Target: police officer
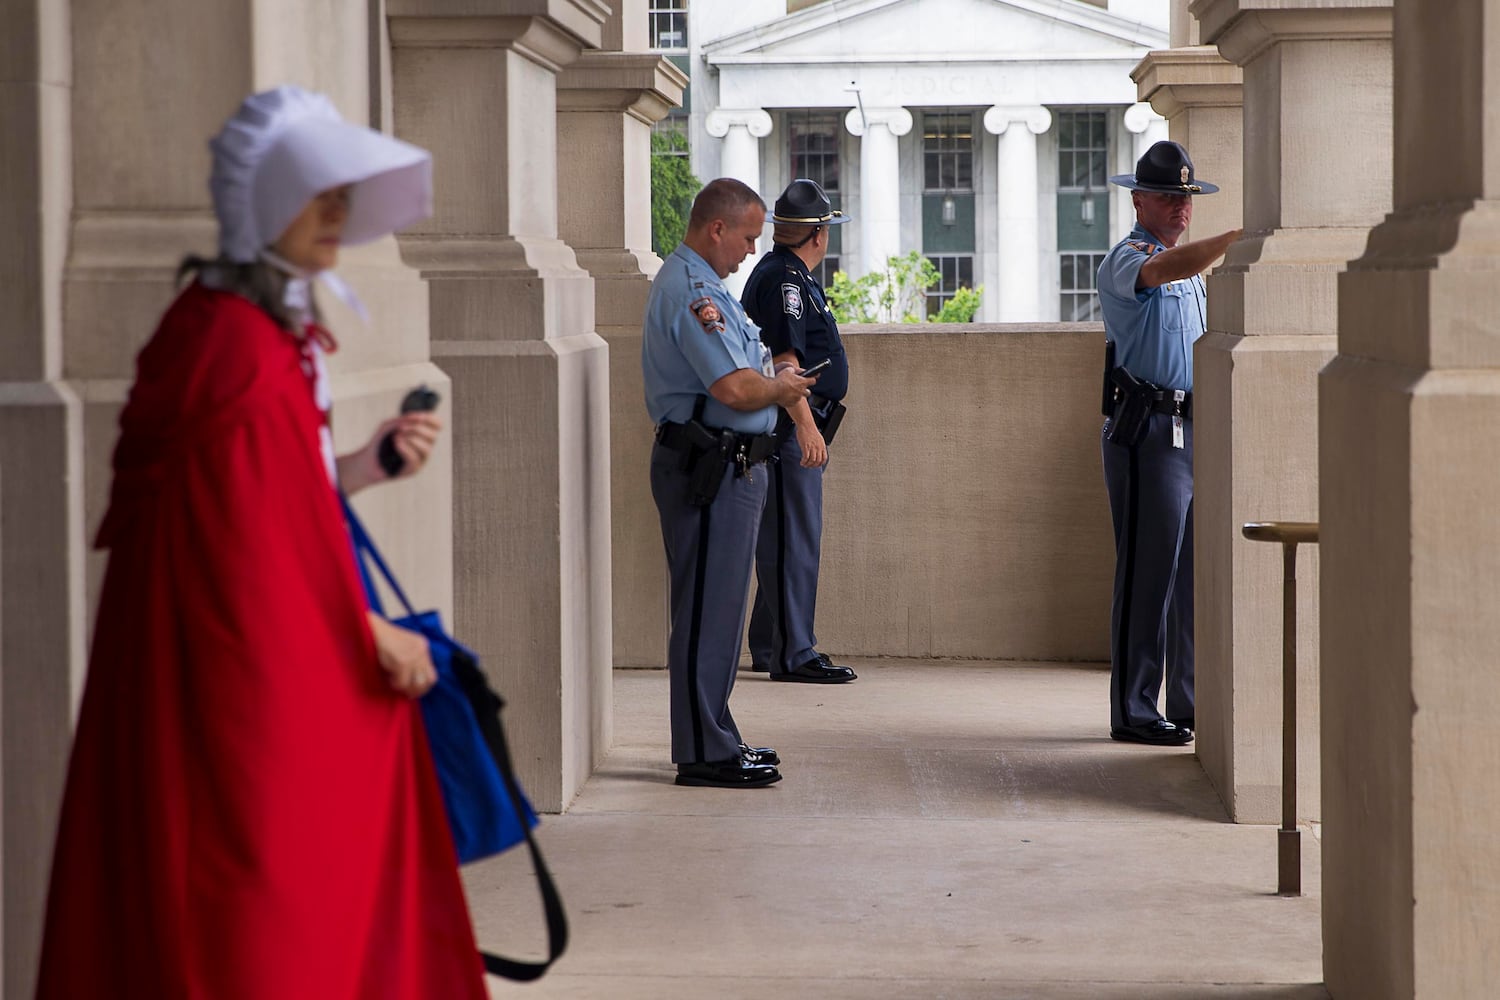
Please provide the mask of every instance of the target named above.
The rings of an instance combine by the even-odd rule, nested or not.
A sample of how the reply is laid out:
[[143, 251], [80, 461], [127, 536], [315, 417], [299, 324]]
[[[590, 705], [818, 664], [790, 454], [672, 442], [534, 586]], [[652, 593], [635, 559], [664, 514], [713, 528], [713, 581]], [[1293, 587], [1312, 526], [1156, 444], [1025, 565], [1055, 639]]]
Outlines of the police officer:
[[[1179, 246], [1192, 217], [1192, 197], [1218, 191], [1215, 185], [1196, 179], [1188, 152], [1176, 142], [1162, 141], [1151, 146], [1138, 162], [1134, 174], [1110, 177], [1110, 182], [1131, 190], [1136, 219], [1134, 230], [1107, 254], [1099, 269], [1097, 283], [1107, 338], [1106, 391], [1108, 417], [1103, 429], [1102, 453], [1116, 542], [1116, 563], [1111, 620], [1111, 736], [1116, 740], [1166, 746], [1181, 746], [1194, 739], [1194, 677], [1192, 568], [1193, 344], [1206, 330], [1205, 291], [1200, 275], [1240, 236], [1240, 229]], [[1166, 674], [1166, 719], [1158, 712], [1157, 699]]]
[[652, 284], [644, 319], [642, 358], [647, 409], [657, 428], [649, 473], [669, 565], [671, 625], [668, 656], [672, 750], [679, 785], [758, 787], [780, 780], [778, 755], [771, 748], [751, 748], [743, 741], [728, 706], [738, 661], [756, 534], [769, 480], [765, 464], [775, 451], [776, 408], [805, 400], [815, 380], [798, 375], [794, 365], [776, 367], [753, 325], [722, 282], [753, 251], [764, 224], [765, 204], [751, 188], [731, 178], [709, 183], [695, 198], [685, 239], [664, 262]]
[[771, 680], [839, 684], [856, 678], [853, 669], [835, 665], [815, 648], [814, 624], [820, 559], [823, 481], [828, 445], [843, 415], [842, 401], [848, 385], [848, 366], [835, 321], [820, 285], [810, 272], [827, 254], [831, 227], [850, 220], [834, 210], [824, 190], [811, 179], [796, 179], [776, 201], [773, 215], [773, 249], [758, 262], [742, 293], [742, 303], [777, 363], [793, 363], [804, 369], [822, 365], [814, 393], [781, 411], [777, 428], [779, 460], [771, 465], [769, 489], [756, 550], [757, 592], [748, 629], [753, 669], [769, 672]]

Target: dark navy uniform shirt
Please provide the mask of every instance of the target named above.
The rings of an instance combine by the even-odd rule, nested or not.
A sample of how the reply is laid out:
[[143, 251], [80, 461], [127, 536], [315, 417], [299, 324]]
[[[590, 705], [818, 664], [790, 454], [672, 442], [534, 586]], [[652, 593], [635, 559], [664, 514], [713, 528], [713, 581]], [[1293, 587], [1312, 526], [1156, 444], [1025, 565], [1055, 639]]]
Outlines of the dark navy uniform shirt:
[[761, 339], [776, 357], [794, 350], [805, 368], [828, 358], [832, 363], [819, 374], [812, 391], [823, 398], [840, 401], [846, 394], [848, 385], [848, 365], [836, 322], [821, 287], [795, 252], [778, 244], [758, 262], [746, 284], [741, 299], [748, 316], [761, 328]]

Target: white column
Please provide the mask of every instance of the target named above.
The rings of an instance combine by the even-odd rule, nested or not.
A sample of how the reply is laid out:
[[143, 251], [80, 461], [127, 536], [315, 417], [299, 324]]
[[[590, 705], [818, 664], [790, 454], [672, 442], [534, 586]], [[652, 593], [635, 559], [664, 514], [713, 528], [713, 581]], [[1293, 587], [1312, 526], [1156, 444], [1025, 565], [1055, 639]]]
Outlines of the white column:
[[740, 180], [760, 193], [761, 181], [759, 140], [772, 132], [772, 118], [763, 109], [719, 109], [710, 112], [705, 121], [705, 128], [709, 135], [723, 140], [721, 159], [721, 175]]
[[1126, 128], [1133, 136], [1132, 167], [1153, 144], [1169, 138], [1169, 129], [1167, 119], [1158, 114], [1149, 102], [1139, 102], [1127, 109], [1123, 117]]
[[[772, 132], [772, 118], [762, 109], [720, 109], [713, 110], [706, 118], [705, 129], [711, 136], [723, 139], [721, 158], [721, 176], [730, 177], [740, 180], [758, 192], [769, 206], [774, 200], [775, 194], [762, 191], [759, 140]], [[763, 240], [757, 248], [757, 255], [741, 263], [736, 271], [723, 279], [726, 286], [736, 297], [742, 292], [748, 277], [767, 241]]]
[[997, 174], [998, 236], [998, 279], [996, 283], [999, 322], [1027, 322], [1041, 320], [1038, 171], [1036, 137], [1051, 128], [1052, 116], [1047, 109], [1039, 106], [1015, 107], [996, 106], [987, 110], [983, 119], [986, 130], [998, 137]]
[[897, 108], [853, 108], [846, 116], [846, 127], [850, 133], [861, 138], [860, 165], [860, 200], [857, 216], [862, 236], [859, 254], [861, 273], [883, 270], [888, 258], [900, 254], [900, 171], [897, 139], [912, 130], [913, 118], [908, 110]]
[[[1131, 152], [1127, 171], [1133, 173], [1139, 160], [1155, 142], [1170, 138], [1170, 124], [1147, 102], [1141, 102], [1128, 107], [1123, 116], [1123, 124], [1130, 137]], [[1111, 243], [1134, 227], [1135, 213], [1130, 190], [1110, 185], [1110, 207]], [[1211, 177], [1216, 183], [1223, 184], [1216, 175], [1212, 175], [1195, 160], [1199, 175]]]

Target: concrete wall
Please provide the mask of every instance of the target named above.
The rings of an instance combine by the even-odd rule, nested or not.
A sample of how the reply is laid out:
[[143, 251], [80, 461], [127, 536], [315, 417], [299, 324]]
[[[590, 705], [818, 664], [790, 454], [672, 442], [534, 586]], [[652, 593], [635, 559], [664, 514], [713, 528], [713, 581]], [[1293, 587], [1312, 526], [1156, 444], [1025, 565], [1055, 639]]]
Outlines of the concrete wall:
[[[3, 975], [0, 996], [31, 997], [54, 831], [76, 705], [82, 692], [92, 607], [105, 560], [88, 547], [107, 498], [117, 416], [134, 371], [134, 359], [173, 294], [173, 273], [183, 253], [212, 251], [215, 231], [209, 207], [207, 139], [246, 93], [287, 81], [327, 91], [350, 120], [363, 121], [379, 104], [381, 45], [367, 43], [371, 7], [362, 0], [176, 0], [148, 5], [27, 0], [0, 0], [0, 224], [0, 298], [8, 307], [0, 331], [0, 466], [6, 470], [0, 502], [0, 618], [5, 624], [0, 650], [0, 874]], [[340, 271], [369, 306], [374, 322], [367, 329], [343, 308], [324, 303], [343, 348], [331, 359], [336, 403], [335, 437], [342, 450], [364, 443], [378, 419], [394, 413], [406, 388], [425, 380], [451, 397], [445, 376], [428, 361], [427, 289], [387, 240], [346, 253]], [[359, 499], [413, 598], [452, 611], [452, 461], [446, 440], [421, 478]]]
[[[950, 326], [852, 326], [842, 330], [851, 368], [849, 413], [832, 448], [825, 484], [825, 530], [817, 626], [820, 646], [836, 656], [962, 657], [1107, 661], [1113, 546], [1099, 450], [1099, 376], [1104, 337], [1101, 324]], [[657, 541], [640, 549], [657, 567], [662, 561], [655, 510], [647, 493], [615, 495], [614, 519], [624, 532]], [[661, 622], [615, 621], [616, 635], [637, 634], [632, 648], [643, 653], [616, 666], [663, 664], [666, 632]], [[645, 438], [651, 430], [638, 394], [612, 400], [615, 426]], [[635, 356], [614, 357], [616, 366], [637, 366]], [[655, 629], [655, 643], [638, 635]]]

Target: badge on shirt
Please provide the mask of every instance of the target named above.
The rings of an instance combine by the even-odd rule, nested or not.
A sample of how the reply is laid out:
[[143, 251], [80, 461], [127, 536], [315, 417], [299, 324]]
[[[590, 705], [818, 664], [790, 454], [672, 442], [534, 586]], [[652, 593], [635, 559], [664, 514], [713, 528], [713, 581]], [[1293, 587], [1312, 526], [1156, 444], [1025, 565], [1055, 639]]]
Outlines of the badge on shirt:
[[796, 284], [785, 282], [782, 286], [783, 295], [784, 313], [798, 319], [802, 318], [803, 312], [803, 304], [801, 288]]
[[723, 332], [725, 328], [722, 315], [718, 309], [713, 303], [710, 297], [705, 296], [691, 302], [689, 307], [706, 333], [715, 334]]

